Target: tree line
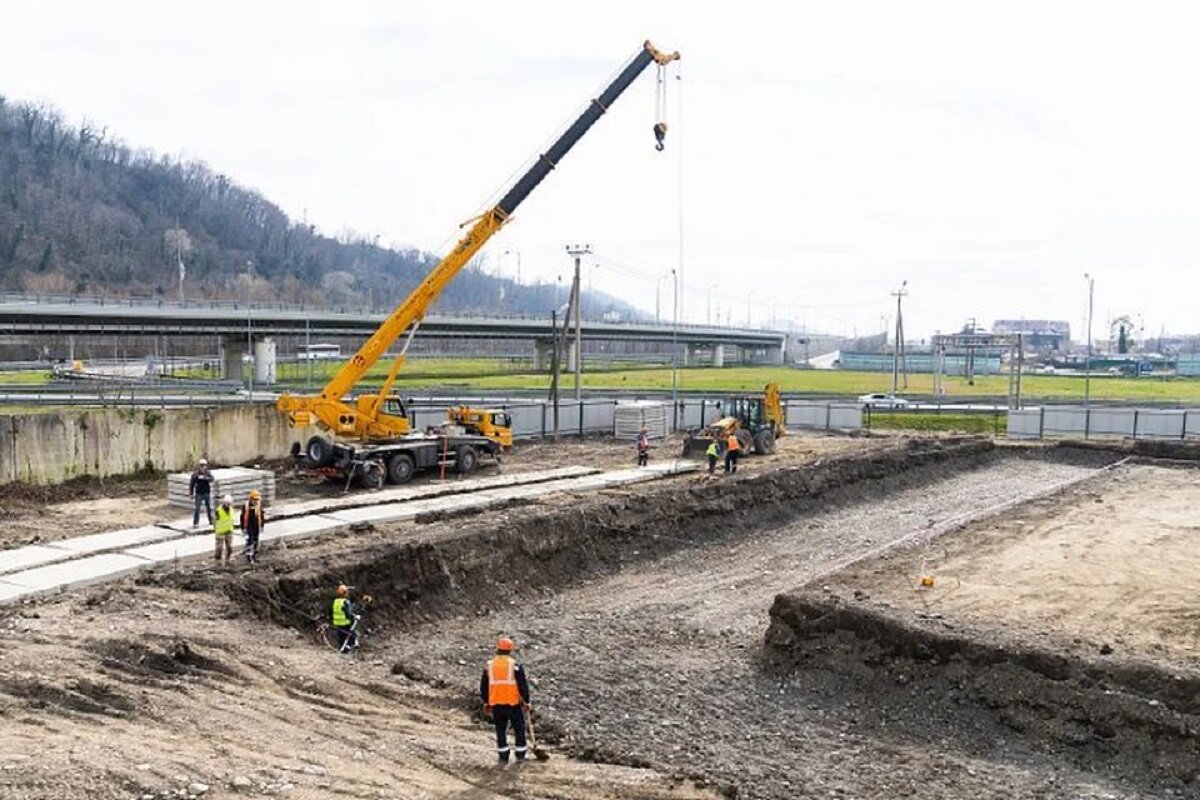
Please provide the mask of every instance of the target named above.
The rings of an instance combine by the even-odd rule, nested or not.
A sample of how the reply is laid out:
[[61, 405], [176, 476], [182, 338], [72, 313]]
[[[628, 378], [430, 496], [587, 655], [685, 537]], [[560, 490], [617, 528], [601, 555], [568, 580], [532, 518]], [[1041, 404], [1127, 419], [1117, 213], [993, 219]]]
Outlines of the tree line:
[[[0, 285], [4, 290], [59, 294], [177, 297], [179, 259], [185, 263], [188, 299], [251, 299], [328, 306], [388, 308], [400, 301], [437, 262], [437, 256], [414, 249], [389, 249], [364, 236], [329, 237], [310, 224], [296, 223], [267, 198], [196, 161], [187, 161], [130, 147], [101, 126], [87, 121], [70, 125], [57, 110], [43, 105], [9, 102], [0, 95]], [[556, 286], [547, 284], [527, 286], [486, 274], [477, 265], [463, 270], [438, 301], [438, 311], [545, 315], [555, 303]], [[588, 316], [615, 309], [625, 318], [644, 316], [617, 299], [594, 296], [584, 306]]]

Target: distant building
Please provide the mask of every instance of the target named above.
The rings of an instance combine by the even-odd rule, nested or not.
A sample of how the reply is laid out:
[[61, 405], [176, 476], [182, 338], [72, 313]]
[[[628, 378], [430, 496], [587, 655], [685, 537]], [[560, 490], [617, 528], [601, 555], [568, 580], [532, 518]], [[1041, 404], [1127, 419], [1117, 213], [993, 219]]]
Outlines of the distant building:
[[1070, 323], [1059, 320], [995, 320], [991, 332], [998, 334], [1023, 334], [1026, 349], [1055, 352], [1065, 351], [1070, 343]]

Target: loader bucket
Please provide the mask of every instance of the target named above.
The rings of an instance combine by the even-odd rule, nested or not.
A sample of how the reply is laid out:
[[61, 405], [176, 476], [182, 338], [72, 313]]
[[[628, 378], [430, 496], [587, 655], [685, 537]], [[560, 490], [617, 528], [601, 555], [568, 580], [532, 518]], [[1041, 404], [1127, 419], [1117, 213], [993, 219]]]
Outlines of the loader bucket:
[[713, 441], [712, 435], [702, 432], [691, 432], [685, 438], [682, 456], [690, 458], [703, 458], [708, 447]]

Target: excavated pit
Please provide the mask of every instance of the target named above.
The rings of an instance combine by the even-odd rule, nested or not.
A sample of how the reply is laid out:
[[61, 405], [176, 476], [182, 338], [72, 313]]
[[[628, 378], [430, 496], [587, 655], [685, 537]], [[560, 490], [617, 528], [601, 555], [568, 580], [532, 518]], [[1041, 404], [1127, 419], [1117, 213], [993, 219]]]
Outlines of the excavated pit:
[[[763, 669], [781, 680], [836, 688], [840, 702], [872, 708], [872, 724], [928, 739], [931, 749], [950, 731], [960, 747], [976, 752], [1037, 753], [1152, 797], [1200, 797], [1200, 770], [1195, 757], [1200, 734], [1200, 661], [1191, 654], [1197, 622], [1183, 604], [1172, 604], [1170, 565], [1193, 548], [1187, 516], [1192, 491], [1200, 482], [1195, 447], [1069, 448], [1076, 453], [1127, 453], [1137, 458], [1055, 495], [916, 543], [871, 556], [774, 599], [763, 652]], [[920, 573], [937, 574], [936, 590], [920, 586]], [[1169, 529], [1171, 518], [1181, 520], [1175, 537]], [[1023, 573], [1039, 560], [1036, 575]]]
[[[580, 759], [653, 768], [721, 787], [729, 796], [793, 798], [796, 776], [861, 797], [894, 784], [913, 762], [909, 747], [944, 753], [958, 771], [1022, 763], [1018, 782], [1001, 766], [984, 779], [945, 771], [914, 797], [953, 796], [956, 790], [991, 797], [1020, 795], [1047, 765], [1047, 733], [1032, 723], [1045, 704], [1003, 718], [986, 705], [987, 672], [1003, 665], [962, 661], [984, 686], [974, 693], [965, 674], [958, 689], [924, 683], [918, 668], [882, 671], [883, 657], [863, 652], [819, 663], [810, 638], [786, 658], [781, 641], [759, 650], [771, 598], [791, 586], [778, 565], [790, 548], [801, 554], [781, 569], [825, 574], [848, 556], [859, 557], [912, 529], [1071, 480], [1083, 479], [1126, 454], [1106, 449], [998, 447], [976, 439], [912, 439], [860, 453], [732, 480], [691, 478], [452, 520], [363, 529], [339, 546], [289, 552], [270, 570], [225, 579], [221, 585], [243, 608], [305, 633], [327, 610], [330, 586], [342, 580], [374, 594], [369, 646], [399, 675], [457, 692], [454, 709], [471, 715], [480, 644], [499, 631], [515, 631], [531, 648], [533, 674], [540, 679], [540, 729], [546, 741]], [[824, 757], [810, 753], [795, 761], [762, 745], [801, 724], [853, 742], [854, 774], [822, 773]], [[707, 744], [684, 736], [689, 724], [708, 725], [712, 712], [702, 662], [714, 656], [728, 659], [727, 672], [741, 687], [719, 701], [721, 719]], [[745, 601], [731, 583], [757, 571], [725, 571], [721, 559], [754, 562], [766, 556], [772, 589]], [[1070, 753], [1074, 779], [1104, 769], [1102, 749]], [[619, 658], [647, 672], [635, 687], [602, 664]], [[592, 712], [625, 697], [625, 724], [592, 717]], [[876, 518], [875, 509], [890, 509], [864, 532], [837, 527]], [[1066, 721], [1060, 739], [1078, 738], [1084, 724]], [[1030, 487], [1007, 490], [1002, 483], [1030, 476]], [[927, 694], [916, 708], [909, 693], [919, 684]], [[1045, 797], [1092, 797], [1074, 788]], [[693, 748], [705, 757], [699, 762], [682, 757]], [[827, 641], [855, 640], [843, 631]], [[708, 590], [719, 620], [710, 618]], [[1098, 719], [1098, 742], [1108, 731]], [[732, 612], [722, 598], [735, 598]]]
[[[545, 506], [524, 503], [467, 518], [430, 519], [417, 534], [388, 541], [388, 527], [363, 524], [356, 529], [364, 544], [348, 541], [343, 552], [322, 557], [319, 564], [291, 563], [222, 583], [229, 594], [275, 623], [303, 628], [325, 613], [330, 586], [340, 582], [368, 588], [374, 599], [371, 618], [377, 633], [450, 615], [486, 613], [499, 597], [548, 593], [579, 580], [613, 573], [632, 564], [657, 559], [673, 552], [752, 535], [755, 530], [779, 526], [829, 505], [864, 501], [903, 488], [935, 483], [948, 473], [965, 470], [1010, 457], [1046, 458], [1045, 452], [1000, 453], [989, 440], [972, 438], [912, 438], [872, 453], [837, 456], [810, 464], [729, 480], [699, 478], [579, 497], [575, 504]], [[1113, 458], [1111, 452], [1052, 456], [1105, 464]]]

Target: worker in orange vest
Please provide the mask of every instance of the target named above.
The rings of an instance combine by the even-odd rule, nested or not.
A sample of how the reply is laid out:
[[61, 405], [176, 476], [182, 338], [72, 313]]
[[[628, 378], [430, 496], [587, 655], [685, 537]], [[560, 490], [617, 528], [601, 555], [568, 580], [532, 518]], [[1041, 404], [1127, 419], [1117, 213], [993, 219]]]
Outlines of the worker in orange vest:
[[730, 433], [727, 438], [724, 466], [724, 473], [729, 474], [736, 473], [738, 459], [740, 455], [741, 445], [737, 437], [734, 433]]
[[500, 765], [508, 764], [510, 751], [507, 738], [507, 729], [511, 724], [515, 738], [515, 755], [517, 762], [524, 762], [527, 754], [525, 713], [529, 703], [529, 691], [524, 669], [513, 657], [514, 643], [510, 638], [500, 638], [497, 644], [495, 657], [487, 661], [480, 683], [480, 692], [485, 714], [491, 713], [495, 725], [498, 759]]
[[248, 498], [242, 509], [240, 520], [241, 526], [246, 538], [245, 552], [248, 562], [255, 564], [259, 547], [259, 537], [265, 525], [265, 515], [259, 490], [253, 489], [249, 491]]

